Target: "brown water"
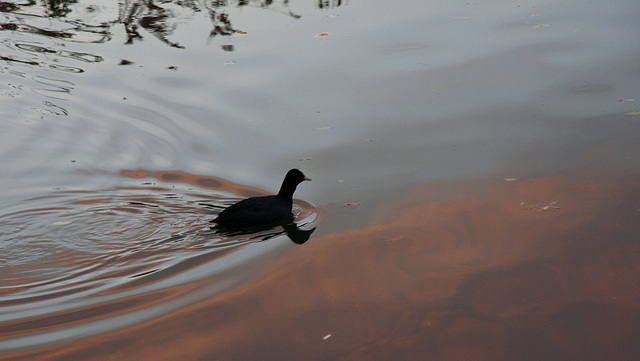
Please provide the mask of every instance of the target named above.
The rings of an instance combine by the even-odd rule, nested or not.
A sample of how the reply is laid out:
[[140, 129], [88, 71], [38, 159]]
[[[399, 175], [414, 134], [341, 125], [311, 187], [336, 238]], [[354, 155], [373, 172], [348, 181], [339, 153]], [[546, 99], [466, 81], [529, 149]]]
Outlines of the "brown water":
[[[420, 184], [407, 191], [408, 196], [379, 209], [371, 224], [348, 231], [328, 232], [272, 260], [253, 278], [226, 291], [217, 293], [222, 277], [237, 279], [246, 265], [149, 292], [111, 304], [106, 310], [96, 308], [56, 317], [56, 324], [108, 316], [108, 311], [135, 314], [131, 309], [146, 307], [177, 295], [195, 297], [179, 307], [163, 310], [162, 314], [131, 326], [85, 338], [10, 354], [13, 359], [157, 359], [164, 360], [187, 359], [353, 359], [381, 360], [396, 359], [463, 359], [480, 360], [493, 359], [632, 360], [638, 356], [640, 311], [640, 244], [637, 238], [640, 195], [640, 182], [589, 180], [561, 177], [551, 177], [512, 181], [477, 179]], [[3, 333], [24, 334], [26, 322], [4, 326]], [[37, 327], [47, 327], [46, 320], [39, 320]], [[206, 263], [217, 263], [205, 254]]]
[[[604, 4], [538, 1], [519, 3], [499, 0], [480, 3], [420, 1], [248, 1], [156, 2], [84, 0], [77, 2], [0, 2], [0, 205], [0, 360], [148, 359], [153, 360], [392, 360], [636, 360], [640, 358], [640, 160], [638, 4], [621, 0]], [[219, 234], [208, 226], [215, 213], [237, 199], [276, 191], [287, 169], [298, 167], [315, 180], [297, 188], [296, 227], [242, 235]]]

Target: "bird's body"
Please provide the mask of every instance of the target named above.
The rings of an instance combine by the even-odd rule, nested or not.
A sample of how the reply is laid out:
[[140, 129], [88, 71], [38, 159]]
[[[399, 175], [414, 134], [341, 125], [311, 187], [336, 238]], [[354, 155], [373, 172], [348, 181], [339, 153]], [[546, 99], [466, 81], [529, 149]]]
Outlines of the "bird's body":
[[245, 199], [228, 207], [222, 211], [214, 221], [216, 223], [222, 226], [233, 227], [248, 227], [273, 223], [286, 218], [291, 215], [292, 203], [275, 195], [270, 196], [254, 197]]
[[306, 180], [312, 180], [304, 176], [302, 172], [296, 169], [292, 169], [287, 174], [277, 195], [254, 197], [245, 199], [234, 204], [223, 210], [213, 222], [223, 227], [239, 228], [252, 227], [271, 224], [285, 220], [292, 215], [293, 194], [298, 184]]

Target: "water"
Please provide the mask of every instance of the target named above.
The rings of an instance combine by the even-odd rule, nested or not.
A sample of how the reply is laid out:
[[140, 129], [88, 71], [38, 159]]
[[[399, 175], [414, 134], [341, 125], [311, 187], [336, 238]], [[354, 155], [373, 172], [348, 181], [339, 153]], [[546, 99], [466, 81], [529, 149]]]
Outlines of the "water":
[[[0, 359], [299, 359], [425, 359], [637, 359], [638, 311], [638, 188], [640, 145], [638, 62], [639, 5], [626, 1], [600, 3], [495, 0], [478, 3], [463, 1], [256, 1], [116, 2], [83, 0], [76, 2], [0, 2], [0, 205]], [[208, 227], [216, 212], [239, 198], [277, 191], [285, 171], [296, 166], [315, 180], [298, 187], [295, 230], [278, 228], [249, 235], [218, 234]]]
[[[218, 207], [239, 200], [235, 198], [213, 196], [187, 185], [190, 181], [195, 186], [211, 185], [221, 194], [247, 191], [246, 187], [234, 186], [210, 177], [199, 177], [175, 172], [159, 173], [123, 171], [120, 175], [136, 179], [147, 178], [151, 180], [140, 185], [123, 185], [112, 189], [92, 191], [55, 191], [48, 195], [27, 200], [2, 215], [3, 260], [0, 266], [3, 271], [2, 308], [3, 335], [10, 336], [2, 342], [5, 351], [48, 344], [124, 327], [207, 297], [239, 283], [250, 275], [251, 265], [246, 263], [283, 246], [278, 237], [285, 233], [294, 243], [303, 244], [288, 228], [286, 233], [280, 227], [251, 234], [224, 234], [210, 227]], [[315, 220], [316, 212], [312, 205], [298, 201], [294, 209], [296, 226], [304, 226]], [[209, 290], [197, 292], [191, 286], [185, 291], [180, 289], [203, 279], [209, 279]], [[233, 270], [233, 277], [225, 275]], [[77, 324], [79, 312], [81, 323]]]

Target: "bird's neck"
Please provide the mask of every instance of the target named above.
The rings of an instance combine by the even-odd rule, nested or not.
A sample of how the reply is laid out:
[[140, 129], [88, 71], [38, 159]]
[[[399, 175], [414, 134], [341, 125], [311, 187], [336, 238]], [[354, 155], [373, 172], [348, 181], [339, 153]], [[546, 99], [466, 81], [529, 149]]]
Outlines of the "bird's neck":
[[278, 196], [284, 199], [291, 200], [296, 189], [296, 187], [292, 187], [289, 185], [283, 184], [281, 188], [278, 193]]

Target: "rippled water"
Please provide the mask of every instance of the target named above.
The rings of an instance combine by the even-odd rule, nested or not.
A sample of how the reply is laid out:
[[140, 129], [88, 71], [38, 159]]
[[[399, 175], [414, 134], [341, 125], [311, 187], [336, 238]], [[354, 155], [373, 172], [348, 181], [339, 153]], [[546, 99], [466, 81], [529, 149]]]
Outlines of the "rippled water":
[[[295, 243], [304, 243], [309, 236], [308, 231], [277, 228], [249, 234], [228, 234], [212, 229], [210, 221], [221, 206], [238, 199], [223, 194], [233, 190], [247, 193], [246, 187], [235, 186], [210, 177], [197, 177], [176, 172], [152, 173], [141, 171], [126, 171], [122, 175], [137, 179], [146, 178], [151, 180], [140, 184], [95, 191], [55, 191], [48, 195], [27, 200], [12, 209], [7, 209], [0, 215], [2, 247], [2, 288], [0, 292], [0, 315], [3, 351], [35, 346], [114, 329], [138, 322], [212, 295], [240, 282], [251, 273], [248, 261], [281, 245], [277, 237], [286, 233]], [[315, 208], [307, 203], [298, 201], [294, 210], [296, 226], [305, 226], [316, 219]], [[207, 292], [197, 291], [190, 283], [213, 276]], [[223, 193], [211, 195], [200, 185], [215, 189]], [[296, 231], [307, 237], [302, 240], [294, 236]]]
[[[311, 0], [145, 1], [128, 0], [0, 1], [0, 290], [0, 358], [53, 359], [67, 351], [71, 359], [114, 358], [133, 353], [141, 359], [192, 359], [242, 355], [276, 360], [296, 358], [295, 350], [322, 359], [380, 359], [397, 351], [409, 358], [489, 355], [488, 359], [527, 359], [533, 342], [550, 334], [567, 342], [546, 339], [544, 346], [557, 360], [586, 355], [585, 343], [603, 346], [590, 355], [609, 355], [638, 333], [631, 323], [602, 321], [593, 314], [638, 316], [633, 305], [638, 296], [625, 285], [637, 269], [637, 249], [633, 240], [640, 153], [638, 4], [622, 0], [603, 3], [492, 0], [483, 2]], [[276, 191], [287, 169], [298, 167], [315, 180], [297, 189], [296, 226], [243, 234], [221, 234], [209, 228], [209, 221], [222, 208], [240, 198]], [[599, 333], [573, 338], [580, 323], [624, 330], [606, 346]], [[504, 267], [513, 267], [531, 286], [523, 290], [511, 279], [493, 293], [482, 281], [502, 284]], [[565, 296], [551, 306], [540, 285], [556, 282]], [[492, 297], [504, 301], [507, 316], [482, 303]], [[288, 266], [266, 274], [260, 272], [275, 259]], [[548, 204], [561, 204], [551, 212], [533, 213]], [[515, 195], [509, 185], [528, 179]], [[549, 325], [529, 322], [552, 315]], [[479, 190], [486, 187], [499, 189], [487, 196]], [[83, 347], [68, 347], [83, 336]], [[167, 345], [150, 351], [140, 345]], [[473, 180], [491, 178], [481, 187]]]

